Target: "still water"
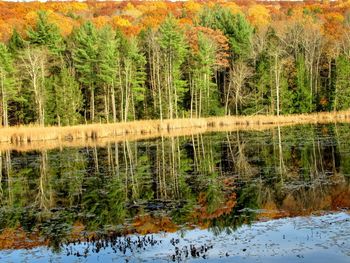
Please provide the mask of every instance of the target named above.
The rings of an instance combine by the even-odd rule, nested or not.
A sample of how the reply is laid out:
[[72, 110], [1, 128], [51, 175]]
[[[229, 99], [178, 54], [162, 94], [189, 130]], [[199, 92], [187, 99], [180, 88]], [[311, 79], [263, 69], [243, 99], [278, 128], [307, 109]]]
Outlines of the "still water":
[[263, 131], [241, 131], [212, 133], [181, 137], [164, 138], [142, 141], [111, 142], [93, 147], [71, 148], [25, 152], [2, 151], [0, 161], [0, 262], [110, 262], [178, 262], [183, 261], [208, 262], [330, 262], [350, 262], [350, 124], [333, 125], [313, 125], [275, 128]]

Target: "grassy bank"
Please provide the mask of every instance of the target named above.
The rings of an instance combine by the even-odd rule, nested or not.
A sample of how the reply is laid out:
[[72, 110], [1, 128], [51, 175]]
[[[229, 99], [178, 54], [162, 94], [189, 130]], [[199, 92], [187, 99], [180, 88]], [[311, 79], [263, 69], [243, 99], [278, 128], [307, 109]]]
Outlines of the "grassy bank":
[[86, 145], [100, 143], [105, 143], [109, 141], [136, 140], [165, 136], [179, 136], [210, 131], [235, 130], [247, 130], [251, 129], [255, 130], [264, 129], [279, 125], [283, 126], [288, 125], [319, 123], [346, 122], [350, 122], [350, 111], [344, 111], [342, 112], [320, 113], [311, 114], [278, 116], [231, 116], [202, 118], [184, 119], [135, 121], [123, 123], [105, 124], [95, 124], [61, 127], [43, 127], [27, 126], [3, 128], [0, 129], [0, 150], [9, 149], [39, 149], [43, 147], [50, 148]]

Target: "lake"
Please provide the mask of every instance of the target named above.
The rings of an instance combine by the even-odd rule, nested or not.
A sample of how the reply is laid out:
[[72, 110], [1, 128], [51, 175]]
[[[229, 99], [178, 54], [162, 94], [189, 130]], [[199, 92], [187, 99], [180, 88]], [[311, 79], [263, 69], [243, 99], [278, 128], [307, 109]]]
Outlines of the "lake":
[[262, 131], [243, 131], [221, 132], [135, 141], [112, 142], [77, 148], [43, 149], [28, 152], [1, 150], [0, 167], [0, 262], [156, 262], [282, 262], [350, 262], [350, 124], [338, 124], [277, 127]]

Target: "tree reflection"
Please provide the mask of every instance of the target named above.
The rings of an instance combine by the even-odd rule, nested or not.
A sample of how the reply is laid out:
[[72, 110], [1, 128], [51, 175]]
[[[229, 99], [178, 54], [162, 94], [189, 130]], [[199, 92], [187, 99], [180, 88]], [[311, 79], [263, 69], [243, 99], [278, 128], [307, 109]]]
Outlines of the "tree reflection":
[[241, 225], [268, 218], [277, 218], [285, 216], [307, 215], [321, 211], [330, 211], [350, 206], [350, 186], [349, 182], [350, 166], [350, 146], [348, 142], [348, 125], [335, 125], [282, 127], [262, 132], [228, 132], [156, 139], [149, 141], [129, 142], [110, 142], [104, 147], [93, 146], [80, 149], [71, 148], [27, 153], [4, 151], [0, 153], [0, 228], [2, 233], [22, 240], [36, 240], [37, 244], [49, 244], [57, 250], [63, 242], [79, 238], [83, 239], [98, 233], [154, 233], [160, 231], [173, 231], [185, 227], [206, 227], [217, 233], [224, 231], [233, 231]]

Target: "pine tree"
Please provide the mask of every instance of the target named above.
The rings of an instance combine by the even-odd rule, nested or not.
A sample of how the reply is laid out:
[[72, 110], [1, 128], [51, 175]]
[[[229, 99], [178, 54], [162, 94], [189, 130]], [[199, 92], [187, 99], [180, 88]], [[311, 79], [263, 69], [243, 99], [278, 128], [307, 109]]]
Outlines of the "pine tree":
[[85, 112], [89, 106], [89, 118], [91, 122], [95, 122], [95, 93], [97, 85], [98, 79], [98, 50], [98, 37], [97, 30], [91, 22], [87, 22], [74, 32], [72, 38], [72, 58], [79, 82], [82, 87], [83, 94], [85, 98], [86, 103], [84, 106]]
[[7, 48], [4, 44], [0, 43], [0, 110], [1, 114], [0, 116], [0, 120], [1, 125], [5, 126], [5, 127], [9, 125], [9, 105], [10, 101], [15, 101], [17, 93], [15, 79], [15, 71], [12, 58]]
[[214, 75], [214, 71], [216, 50], [216, 46], [214, 42], [202, 32], [198, 32], [198, 51], [193, 50], [190, 59], [190, 63], [188, 67], [190, 71], [190, 95], [191, 99], [190, 101], [191, 117], [194, 112], [196, 117], [201, 117], [206, 116], [217, 113], [216, 111], [219, 105], [218, 96], [216, 89], [216, 85], [212, 81]]
[[110, 27], [103, 27], [98, 33], [99, 37], [98, 55], [97, 83], [101, 88], [99, 89], [103, 92], [100, 95], [102, 101], [101, 106], [103, 105], [102, 114], [107, 122], [109, 122], [110, 112], [112, 112], [112, 118], [113, 122], [117, 122], [116, 97], [116, 87], [118, 86], [117, 82], [120, 81], [118, 77], [120, 78], [119, 74], [121, 65], [119, 49], [120, 42], [115, 33]]
[[35, 29], [31, 28], [27, 31], [28, 40], [31, 45], [38, 46], [47, 46], [50, 51], [54, 54], [58, 54], [65, 50], [63, 39], [57, 26], [51, 23], [49, 23], [47, 13], [43, 11], [38, 11], [38, 19], [36, 24]]
[[178, 117], [179, 113], [179, 108], [183, 107], [183, 101], [186, 90], [186, 84], [182, 77], [182, 73], [181, 68], [185, 60], [187, 52], [187, 47], [183, 32], [180, 29], [174, 17], [170, 16], [161, 24], [159, 31], [159, 42], [161, 54], [162, 82], [164, 83], [165, 93], [166, 94], [163, 109], [167, 109], [166, 113], [168, 118]]
[[346, 56], [342, 55], [340, 55], [336, 62], [336, 85], [335, 96], [333, 104], [333, 109], [336, 110], [342, 110], [350, 108], [350, 95], [349, 97], [350, 91], [350, 61]]
[[55, 111], [56, 123], [59, 125], [75, 125], [80, 123], [81, 117], [80, 112], [82, 109], [83, 99], [81, 91], [77, 82], [74, 77], [73, 73], [73, 69], [65, 68], [63, 64], [60, 74], [54, 78], [53, 87], [55, 101], [51, 103], [56, 106]]
[[206, 8], [200, 15], [200, 25], [221, 30], [229, 39], [230, 46], [232, 54], [232, 58], [235, 60], [240, 59], [245, 59], [249, 57], [251, 51], [252, 45], [253, 28], [247, 20], [242, 14], [234, 14], [228, 9], [218, 6], [212, 9]]
[[15, 55], [26, 46], [27, 43], [26, 42], [21, 36], [16, 29], [13, 29], [13, 31], [10, 39], [9, 40], [8, 45], [8, 49], [11, 53]]
[[121, 46], [122, 62], [122, 66], [121, 73], [122, 71], [121, 99], [120, 103], [121, 113], [121, 118], [124, 122], [130, 119], [136, 120], [135, 119], [142, 116], [143, 108], [142, 106], [145, 98], [145, 81], [146, 77], [145, 72], [145, 68], [146, 60], [144, 54], [140, 52], [140, 49], [138, 45], [138, 40], [135, 38], [128, 39], [124, 38], [121, 42]]
[[305, 63], [304, 58], [301, 54], [297, 58], [296, 63], [296, 67], [297, 71], [296, 80], [297, 88], [295, 92], [296, 94], [295, 98], [296, 100], [294, 105], [296, 105], [294, 107], [297, 113], [304, 113], [311, 112], [312, 110], [312, 105], [310, 105], [310, 101], [312, 100], [312, 95], [309, 88], [309, 81], [307, 71], [305, 67]]

